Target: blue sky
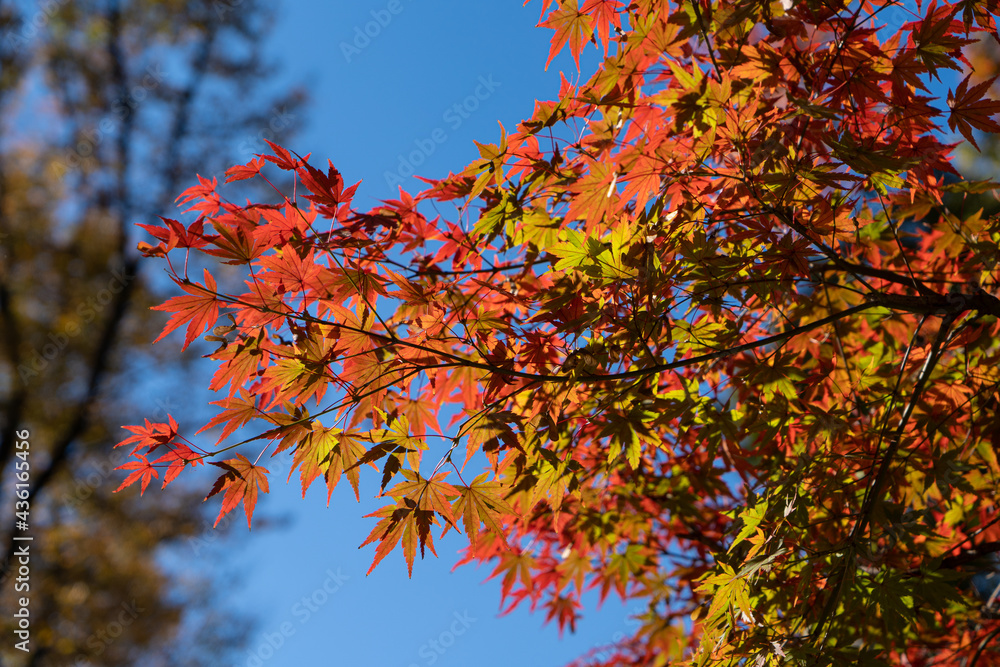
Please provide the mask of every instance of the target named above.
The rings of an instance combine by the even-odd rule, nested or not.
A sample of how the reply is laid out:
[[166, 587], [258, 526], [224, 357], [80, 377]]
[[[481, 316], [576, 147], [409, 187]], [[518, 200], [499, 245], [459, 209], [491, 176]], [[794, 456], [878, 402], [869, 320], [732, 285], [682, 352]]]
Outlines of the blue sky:
[[[544, 615], [521, 610], [499, 618], [499, 581], [483, 582], [491, 570], [466, 566], [451, 572], [465, 538], [453, 532], [437, 544], [439, 557], [418, 561], [409, 580], [401, 553], [394, 553], [366, 578], [375, 548], [358, 549], [375, 523], [362, 517], [384, 504], [371, 496], [378, 487], [374, 476], [363, 486], [360, 506], [346, 484], [336, 491], [327, 509], [324, 486], [317, 482], [303, 501], [297, 474], [285, 485], [290, 457], [281, 456], [266, 463], [272, 472], [271, 494], [258, 504], [258, 516], [286, 517], [285, 528], [258, 530], [236, 540], [194, 541], [173, 555], [188, 567], [236, 575], [239, 586], [222, 603], [255, 615], [259, 624], [237, 666], [345, 665], [381, 667], [563, 665], [591, 649], [608, 644], [635, 628], [631, 609], [612, 597], [599, 612], [593, 595], [584, 622], [560, 641], [556, 625], [544, 625]], [[535, 28], [541, 4], [391, 0], [343, 2], [298, 1], [281, 3], [265, 54], [280, 65], [281, 84], [300, 82], [308, 88], [312, 102], [303, 110], [307, 128], [285, 146], [301, 154], [312, 152], [312, 164], [323, 165], [330, 158], [349, 183], [364, 180], [354, 203], [361, 210], [398, 195], [397, 182], [414, 193], [422, 184], [408, 175], [410, 165], [421, 175], [440, 176], [462, 168], [479, 155], [472, 141], [498, 142], [500, 120], [509, 131], [532, 112], [535, 99], [555, 99], [562, 69], [572, 79], [577, 67], [564, 56], [544, 70], [551, 30]], [[265, 147], [250, 135], [234, 149], [243, 158]], [[242, 509], [233, 512], [234, 531], [246, 531]]]

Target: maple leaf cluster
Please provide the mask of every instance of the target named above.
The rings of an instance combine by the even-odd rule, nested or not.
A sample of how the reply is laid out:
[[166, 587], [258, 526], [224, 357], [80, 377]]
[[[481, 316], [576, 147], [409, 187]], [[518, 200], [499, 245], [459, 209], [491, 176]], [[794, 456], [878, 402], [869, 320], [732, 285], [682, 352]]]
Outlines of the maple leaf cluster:
[[[586, 83], [563, 81], [557, 100], [537, 102], [534, 113], [462, 170], [362, 213], [351, 206], [354, 193], [331, 163], [325, 171], [281, 147], [229, 172], [229, 181], [264, 177], [265, 167], [293, 174], [298, 194], [277, 205], [228, 203], [206, 179], [181, 196], [196, 221], [149, 228], [161, 245], [141, 245], [148, 256], [163, 257], [183, 292], [157, 308], [172, 313], [163, 335], [187, 324], [184, 347], [211, 330], [219, 413], [201, 431], [223, 427], [213, 450], [181, 437], [174, 422], [133, 427], [127, 480], [145, 485], [165, 466], [164, 485], [203, 459], [225, 470], [209, 495], [225, 491], [220, 517], [243, 501], [249, 525], [258, 493], [268, 491], [264, 456], [291, 455], [304, 491], [321, 478], [329, 495], [344, 477], [359, 498], [363, 466], [380, 471], [379, 493], [388, 500], [365, 544], [375, 544], [374, 566], [400, 545], [407, 567], [452, 528], [469, 540], [463, 562], [491, 562], [508, 610], [525, 601], [572, 630], [588, 589], [648, 604], [635, 633], [593, 661], [605, 665], [836, 663], [939, 665], [1000, 664], [998, 618], [961, 584], [975, 572], [942, 565], [1000, 540], [998, 482], [1000, 355], [996, 266], [1000, 251], [1000, 220], [970, 206], [998, 185], [962, 180], [955, 170], [943, 122], [975, 144], [975, 131], [1000, 132], [989, 84], [966, 76], [938, 107], [927, 82], [967, 64], [961, 51], [980, 34], [995, 34], [994, 3], [971, 0], [906, 8], [890, 2], [811, 2], [542, 0], [542, 26], [555, 30], [549, 62], [567, 45], [574, 58], [593, 40], [606, 57]], [[186, 276], [192, 251], [246, 269], [243, 286], [223, 292], [207, 269], [200, 284]], [[452, 221], [424, 212], [449, 201], [456, 209]], [[888, 9], [908, 20], [882, 25]]]

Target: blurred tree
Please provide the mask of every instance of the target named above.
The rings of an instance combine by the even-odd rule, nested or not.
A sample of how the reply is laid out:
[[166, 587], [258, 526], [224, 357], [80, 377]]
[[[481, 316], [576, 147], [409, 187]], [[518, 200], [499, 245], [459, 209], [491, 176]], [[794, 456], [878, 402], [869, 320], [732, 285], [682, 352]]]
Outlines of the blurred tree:
[[[996, 179], [1000, 168], [1000, 143], [996, 135], [976, 131], [976, 137], [982, 152], [965, 142], [956, 149], [957, 165], [963, 174], [967, 174], [971, 177]], [[967, 58], [970, 66], [967, 72], [972, 74], [972, 83], [977, 84], [1000, 76], [1000, 38], [984, 35], [966, 49]], [[986, 213], [991, 213], [989, 206], [995, 211], [1000, 208], [992, 194], [980, 198], [987, 209]], [[1000, 86], [995, 81], [990, 92], [995, 96], [1000, 90]]]
[[[193, 490], [155, 504], [128, 502], [133, 490], [113, 496], [112, 471], [124, 458], [112, 449], [125, 413], [170, 407], [155, 397], [188, 382], [186, 364], [160, 357], [149, 345], [156, 283], [137, 263], [135, 223], [151, 223], [169, 210], [191, 173], [222, 167], [266, 149], [263, 139], [282, 139], [294, 128], [303, 93], [294, 90], [268, 98], [261, 90], [270, 71], [258, 57], [269, 18], [256, 0], [85, 0], [33, 3], [0, 1], [0, 496], [0, 562], [3, 579], [0, 607], [14, 609], [13, 566], [14, 492], [17, 433], [30, 432], [30, 653], [24, 654], [5, 640], [0, 656], [4, 665], [174, 665], [219, 664], [228, 651], [240, 646], [248, 624], [221, 620], [203, 581], [181, 581], [156, 558], [170, 545], [182, 545], [210, 525], [200, 514], [200, 495]], [[13, 637], [9, 613], [0, 622], [5, 637]]]

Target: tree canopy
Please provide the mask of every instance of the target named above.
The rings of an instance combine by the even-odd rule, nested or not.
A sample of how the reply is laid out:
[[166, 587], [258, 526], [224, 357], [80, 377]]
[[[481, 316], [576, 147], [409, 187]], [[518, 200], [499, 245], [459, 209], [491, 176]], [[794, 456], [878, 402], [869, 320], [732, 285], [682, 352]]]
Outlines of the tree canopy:
[[[572, 631], [589, 589], [647, 603], [635, 633], [590, 661], [600, 665], [730, 664], [1000, 665], [998, 594], [983, 582], [1000, 547], [997, 281], [1000, 221], [979, 204], [998, 184], [964, 179], [953, 166], [956, 134], [976, 146], [982, 134], [1000, 133], [990, 79], [978, 79], [964, 53], [978, 38], [997, 39], [993, 0], [932, 3], [693, 0], [541, 0], [542, 26], [554, 30], [549, 61], [566, 47], [576, 60], [590, 42], [604, 55], [595, 72], [562, 82], [557, 100], [536, 102], [534, 115], [478, 147], [480, 157], [462, 169], [364, 212], [351, 205], [356, 190], [332, 164], [324, 168], [281, 146], [227, 172], [227, 182], [294, 176], [281, 204], [229, 202], [216, 179], [203, 179], [179, 198], [189, 217], [145, 226], [153, 238], [139, 249], [165, 262], [181, 293], [156, 308], [170, 315], [162, 336], [183, 328], [185, 349], [203, 335], [212, 345], [218, 413], [197, 434], [180, 432], [173, 417], [129, 427], [126, 485], [169, 484], [187, 469], [208, 463], [222, 472], [206, 496], [221, 496], [220, 517], [242, 504], [249, 526], [258, 496], [269, 489], [268, 458], [291, 455], [304, 491], [315, 482], [380, 492], [386, 505], [372, 516], [373, 568], [398, 548], [408, 568], [451, 529], [468, 538], [463, 562], [490, 563], [508, 609], [525, 602]], [[199, 261], [243, 267], [242, 281], [226, 281]], [[430, 215], [447, 203], [455, 213]]]
[[[0, 628], [5, 639], [0, 649], [0, 664], [10, 667], [217, 665], [243, 643], [250, 622], [218, 601], [223, 588], [199, 572], [181, 572], [163, 557], [166, 551], [193, 556], [190, 540], [212, 529], [198, 501], [201, 484], [192, 479], [155, 504], [133, 502], [131, 493], [114, 495], [116, 469], [127, 457], [113, 446], [125, 416], [144, 411], [162, 415], [177, 403], [176, 394], [191, 383], [192, 365], [166, 348], [150, 348], [160, 314], [149, 310], [171, 285], [134, 249], [140, 233], [135, 221], [154, 222], [170, 209], [177, 191], [194, 180], [194, 169], [222, 169], [253, 154], [236, 150], [238, 141], [265, 131], [284, 141], [294, 128], [301, 94], [284, 85], [265, 95], [260, 90], [273, 81], [254, 46], [266, 36], [266, 8], [259, 2], [222, 3], [211, 0], [78, 0], [74, 2], [0, 2], [0, 485], [4, 520], [0, 528]], [[211, 97], [217, 95], [243, 102], [220, 110]], [[31, 621], [28, 641], [15, 634], [21, 620]], [[146, 391], [153, 376], [159, 393]], [[29, 544], [28, 564], [19, 553]], [[24, 607], [30, 618], [14, 617]]]

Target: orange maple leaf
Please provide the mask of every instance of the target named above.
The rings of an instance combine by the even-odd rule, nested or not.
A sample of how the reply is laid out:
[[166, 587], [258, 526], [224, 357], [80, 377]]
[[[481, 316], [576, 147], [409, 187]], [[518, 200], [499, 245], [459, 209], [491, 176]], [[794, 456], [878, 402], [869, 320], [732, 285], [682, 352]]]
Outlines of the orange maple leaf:
[[242, 500], [248, 524], [250, 530], [252, 515], [256, 505], [259, 488], [265, 493], [270, 492], [267, 479], [268, 470], [262, 467], [256, 466], [242, 455], [237, 454], [237, 458], [231, 459], [221, 462], [210, 462], [216, 466], [221, 468], [227, 472], [218, 478], [211, 492], [206, 496], [205, 500], [226, 489], [221, 509], [214, 526]]
[[163, 304], [151, 309], [173, 312], [163, 331], [154, 343], [160, 340], [183, 324], [188, 323], [185, 339], [182, 350], [186, 348], [195, 338], [215, 323], [219, 317], [219, 302], [217, 297], [216, 282], [206, 268], [204, 269], [205, 286], [195, 283], [179, 283], [182, 289], [192, 295], [173, 297]]
[[570, 49], [579, 71], [579, 55], [587, 41], [593, 35], [593, 17], [579, 11], [577, 0], [562, 0], [559, 9], [555, 9], [540, 26], [553, 28], [556, 32], [552, 40], [548, 59], [545, 66], [546, 70], [553, 59], [569, 41]]

